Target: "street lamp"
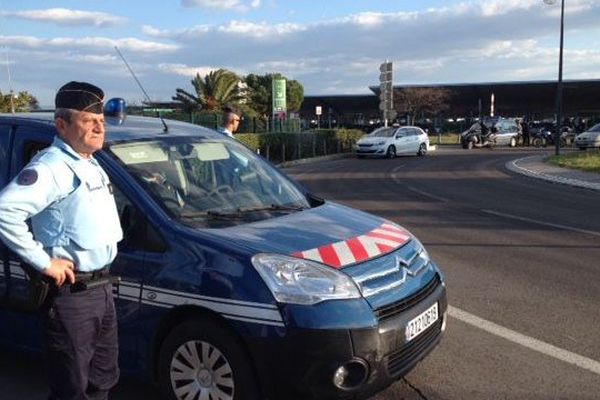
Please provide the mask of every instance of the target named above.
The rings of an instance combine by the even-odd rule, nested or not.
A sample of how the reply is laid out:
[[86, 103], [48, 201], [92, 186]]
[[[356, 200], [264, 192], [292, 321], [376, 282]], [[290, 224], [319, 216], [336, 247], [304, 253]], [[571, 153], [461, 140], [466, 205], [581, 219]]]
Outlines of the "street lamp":
[[[562, 119], [562, 96], [563, 86], [562, 81], [563, 59], [564, 30], [564, 0], [561, 0], [560, 36], [559, 59], [559, 67], [556, 100], [556, 121], [555, 144], [555, 154], [560, 155], [560, 143]], [[544, 4], [552, 5], [556, 4], [556, 0], [543, 0]]]

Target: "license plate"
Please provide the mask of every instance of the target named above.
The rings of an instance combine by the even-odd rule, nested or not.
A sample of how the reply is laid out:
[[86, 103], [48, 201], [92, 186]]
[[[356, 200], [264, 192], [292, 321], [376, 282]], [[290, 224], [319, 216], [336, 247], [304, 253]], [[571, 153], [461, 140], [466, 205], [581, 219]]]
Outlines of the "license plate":
[[436, 303], [428, 309], [410, 321], [408, 323], [405, 330], [405, 337], [407, 342], [412, 340], [424, 331], [430, 326], [437, 321], [439, 317], [438, 310], [438, 303]]

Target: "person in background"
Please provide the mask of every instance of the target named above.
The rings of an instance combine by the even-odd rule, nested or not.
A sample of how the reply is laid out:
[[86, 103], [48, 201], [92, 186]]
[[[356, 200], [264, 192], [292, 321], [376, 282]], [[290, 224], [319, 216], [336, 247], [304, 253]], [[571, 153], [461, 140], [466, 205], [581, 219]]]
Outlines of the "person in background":
[[529, 126], [528, 122], [524, 119], [522, 119], [520, 123], [523, 140], [523, 146], [529, 146], [530, 144], [530, 133]]
[[102, 148], [105, 137], [103, 108], [104, 92], [99, 88], [86, 82], [69, 82], [59, 89], [55, 98], [55, 125], [57, 133], [51, 146], [36, 155], [12, 181], [0, 192], [0, 239], [38, 274], [51, 282], [52, 289], [42, 313], [50, 389], [50, 400], [105, 400], [119, 379], [117, 320], [113, 298], [109, 267], [117, 253], [117, 244], [123, 237], [112, 187], [107, 175], [92, 154]]
[[231, 107], [225, 107], [223, 111], [223, 126], [219, 128], [219, 132], [220, 132], [230, 137], [234, 137], [234, 134], [238, 129], [241, 119], [241, 113], [239, 110], [230, 108]]

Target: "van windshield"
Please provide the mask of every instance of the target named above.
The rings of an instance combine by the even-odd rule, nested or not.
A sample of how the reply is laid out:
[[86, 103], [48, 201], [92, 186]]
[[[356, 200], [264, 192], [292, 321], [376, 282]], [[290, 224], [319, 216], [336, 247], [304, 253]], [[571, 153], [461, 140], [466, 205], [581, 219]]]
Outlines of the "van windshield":
[[310, 207], [305, 195], [288, 179], [244, 146], [234, 141], [214, 139], [209, 140], [195, 137], [166, 137], [159, 140], [141, 141], [113, 144], [108, 150], [129, 172], [171, 217], [193, 226], [221, 226], [270, 218], [274, 215], [293, 212]]

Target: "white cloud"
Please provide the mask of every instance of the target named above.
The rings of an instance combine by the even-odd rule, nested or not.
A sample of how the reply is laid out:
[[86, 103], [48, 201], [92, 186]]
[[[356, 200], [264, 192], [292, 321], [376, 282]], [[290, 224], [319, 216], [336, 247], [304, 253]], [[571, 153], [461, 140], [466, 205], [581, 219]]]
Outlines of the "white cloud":
[[178, 29], [174, 30], [164, 29], [158, 29], [148, 25], [144, 25], [142, 28], [142, 32], [147, 35], [151, 37], [166, 39], [182, 40], [195, 39], [199, 38], [211, 31], [212, 27], [205, 25], [199, 25], [188, 28]]
[[240, 21], [232, 20], [229, 24], [217, 27], [217, 31], [228, 34], [244, 36], [244, 37], [249, 36], [256, 38], [264, 38], [277, 39], [281, 40], [281, 35], [285, 35], [304, 30], [305, 28], [298, 24], [289, 23], [272, 25], [264, 22], [259, 24], [245, 21]]
[[250, 2], [241, 0], [182, 0], [181, 4], [184, 7], [196, 7], [226, 11], [230, 11], [245, 12], [251, 9], [255, 9], [260, 7], [261, 1], [259, 0], [251, 0]]
[[1, 15], [6, 16], [35, 21], [48, 22], [66, 26], [86, 26], [107, 27], [123, 23], [127, 20], [122, 17], [102, 12], [95, 12], [76, 10], [61, 8], [53, 8], [49, 9], [43, 9], [12, 12], [2, 12]]
[[30, 36], [0, 36], [0, 45], [20, 47], [38, 48], [47, 46], [69, 50], [76, 49], [83, 50], [114, 49], [115, 45], [120, 48], [136, 52], [147, 53], [157, 53], [172, 52], [178, 49], [179, 45], [145, 41], [135, 38], [126, 38], [114, 39], [102, 37], [85, 37], [79, 38], [63, 37], [59, 37], [47, 39]]
[[162, 63], [157, 66], [160, 70], [170, 74], [173, 74], [188, 77], [195, 77], [197, 73], [201, 75], [199, 76], [204, 76], [211, 72], [211, 71], [219, 69], [221, 67], [201, 66], [194, 67], [192, 66], [188, 66], [184, 64], [176, 64]]

